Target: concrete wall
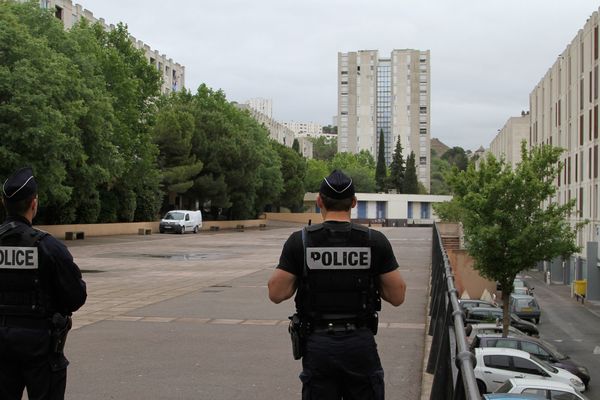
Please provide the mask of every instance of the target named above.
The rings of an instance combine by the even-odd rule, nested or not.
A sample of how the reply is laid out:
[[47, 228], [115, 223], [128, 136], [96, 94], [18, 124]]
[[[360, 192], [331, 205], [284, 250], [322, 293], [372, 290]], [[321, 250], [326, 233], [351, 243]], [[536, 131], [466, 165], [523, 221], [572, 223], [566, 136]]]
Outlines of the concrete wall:
[[469, 298], [480, 299], [486, 288], [490, 295], [496, 294], [496, 283], [480, 276], [478, 271], [473, 268], [474, 261], [466, 250], [448, 250], [448, 256], [455, 278], [455, 285], [458, 291], [459, 298], [468, 293]]
[[[138, 229], [151, 229], [153, 233], [158, 233], [159, 229], [159, 221], [153, 222], [121, 223], [93, 224], [50, 225], [40, 225], [35, 227], [47, 232], [60, 239], [65, 239], [65, 232], [84, 232], [86, 237], [117, 235], [138, 234]], [[269, 224], [265, 219], [258, 219], [254, 220], [230, 221], [203, 221], [202, 231], [206, 231], [211, 229], [211, 227], [216, 226], [220, 229], [236, 229], [237, 225], [242, 225], [246, 228], [258, 228], [262, 224]]]
[[314, 224], [319, 223], [323, 221], [322, 217], [320, 213], [265, 213], [267, 220], [289, 222], [297, 223], [308, 224], [309, 220]]

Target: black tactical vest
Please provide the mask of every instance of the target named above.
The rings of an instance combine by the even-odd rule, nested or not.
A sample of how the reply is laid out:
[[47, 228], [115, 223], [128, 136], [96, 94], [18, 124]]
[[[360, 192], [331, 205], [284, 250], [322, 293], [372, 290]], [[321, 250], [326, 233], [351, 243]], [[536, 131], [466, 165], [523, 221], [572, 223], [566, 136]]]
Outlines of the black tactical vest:
[[42, 261], [39, 255], [38, 246], [42, 238], [47, 234], [24, 224], [17, 224], [12, 222], [0, 226], [0, 315], [35, 316], [39, 317], [49, 315], [50, 302], [40, 282], [39, 266]]
[[381, 309], [381, 301], [372, 266], [373, 258], [369, 229], [360, 225], [348, 224], [320, 224], [306, 227], [303, 232], [305, 262], [296, 299], [296, 307], [301, 316], [312, 321], [351, 320], [363, 322], [373, 317], [375, 313]]

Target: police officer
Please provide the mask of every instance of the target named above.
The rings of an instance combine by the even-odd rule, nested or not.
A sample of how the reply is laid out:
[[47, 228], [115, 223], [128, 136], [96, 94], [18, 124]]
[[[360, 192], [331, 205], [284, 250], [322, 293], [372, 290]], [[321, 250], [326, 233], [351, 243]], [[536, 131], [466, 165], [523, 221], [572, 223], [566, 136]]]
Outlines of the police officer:
[[353, 181], [337, 169], [322, 181], [317, 200], [324, 222], [293, 233], [284, 245], [279, 262], [268, 283], [269, 297], [275, 304], [291, 298], [296, 293], [295, 299], [297, 314], [292, 317], [290, 328], [293, 344], [299, 332], [301, 352], [303, 369], [300, 375], [303, 399], [336, 399], [377, 400], [384, 399], [383, 371], [374, 340], [382, 298], [396, 307], [404, 302], [406, 285], [401, 275], [389, 241], [382, 233], [350, 222], [351, 209], [357, 205]]
[[4, 182], [2, 189], [3, 203], [8, 216], [0, 228], [0, 400], [20, 400], [26, 386], [29, 400], [53, 399], [63, 399], [66, 385], [66, 370], [68, 362], [63, 353], [66, 335], [71, 326], [70, 315], [84, 304], [86, 299], [86, 286], [80, 271], [66, 247], [52, 236], [31, 226], [38, 208], [37, 185], [31, 168], [24, 168], [17, 171]]

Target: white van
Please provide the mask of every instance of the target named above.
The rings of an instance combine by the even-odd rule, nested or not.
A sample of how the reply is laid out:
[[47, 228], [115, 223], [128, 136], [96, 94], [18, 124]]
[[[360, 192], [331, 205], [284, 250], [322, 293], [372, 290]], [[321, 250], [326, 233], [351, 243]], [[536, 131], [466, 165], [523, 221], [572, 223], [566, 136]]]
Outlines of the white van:
[[188, 231], [195, 233], [202, 227], [202, 216], [201, 211], [179, 210], [171, 210], [161, 219], [159, 227], [160, 233], [173, 232], [182, 234]]

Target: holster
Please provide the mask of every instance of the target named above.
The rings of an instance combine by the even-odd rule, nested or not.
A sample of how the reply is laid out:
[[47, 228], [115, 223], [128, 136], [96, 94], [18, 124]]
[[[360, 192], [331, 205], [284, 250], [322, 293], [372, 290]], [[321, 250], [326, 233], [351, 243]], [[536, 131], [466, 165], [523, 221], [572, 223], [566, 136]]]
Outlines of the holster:
[[72, 320], [70, 316], [64, 316], [59, 313], [54, 313], [51, 319], [51, 324], [52, 328], [51, 333], [51, 352], [54, 354], [63, 354], [66, 341], [68, 333], [72, 326]]
[[290, 323], [288, 329], [291, 339], [293, 356], [295, 360], [301, 359], [304, 354], [305, 341], [306, 337], [306, 327], [303, 323], [297, 313], [289, 317]]
[[376, 335], [378, 331], [378, 320], [379, 322], [378, 313], [376, 312], [374, 313], [373, 313], [372, 317], [368, 318], [366, 324], [368, 328], [372, 331], [373, 335]]

